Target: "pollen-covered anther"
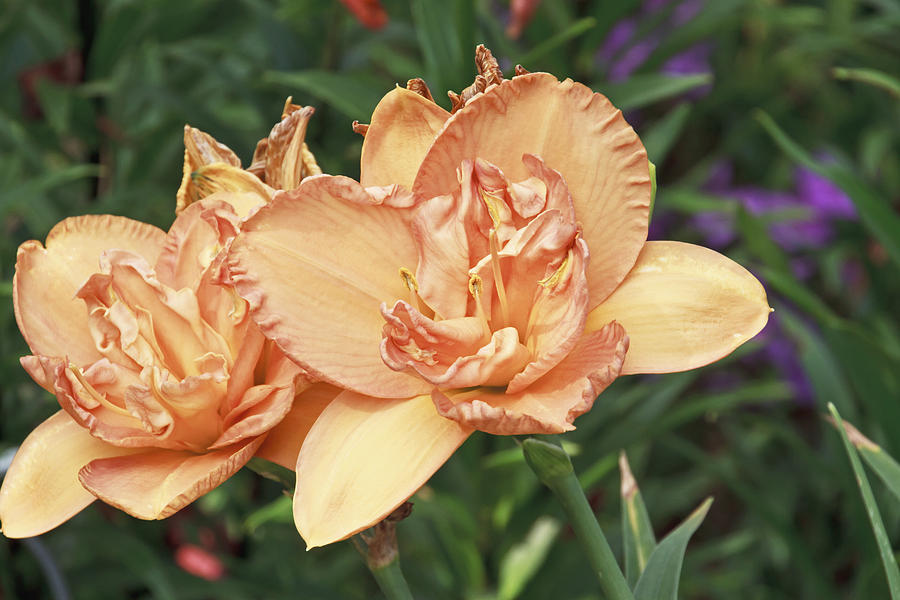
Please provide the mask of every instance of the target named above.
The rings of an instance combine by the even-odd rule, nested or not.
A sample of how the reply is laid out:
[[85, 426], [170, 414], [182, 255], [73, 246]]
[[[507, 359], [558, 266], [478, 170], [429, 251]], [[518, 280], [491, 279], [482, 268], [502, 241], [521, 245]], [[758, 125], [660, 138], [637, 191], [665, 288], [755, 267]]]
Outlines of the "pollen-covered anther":
[[571, 254], [566, 256], [558, 268], [552, 273], [537, 283], [545, 288], [554, 288], [566, 275], [570, 265], [570, 260]]

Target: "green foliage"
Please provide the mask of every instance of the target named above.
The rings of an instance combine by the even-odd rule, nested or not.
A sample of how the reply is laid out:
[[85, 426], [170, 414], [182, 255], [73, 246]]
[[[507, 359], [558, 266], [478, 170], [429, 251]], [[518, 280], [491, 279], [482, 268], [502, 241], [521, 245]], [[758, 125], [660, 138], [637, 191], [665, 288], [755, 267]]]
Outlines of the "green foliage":
[[[249, 163], [255, 145], [277, 121], [286, 95], [316, 108], [307, 139], [324, 171], [357, 176], [362, 139], [349, 128], [354, 118], [365, 124], [380, 96], [413, 77], [423, 77], [444, 108], [448, 88], [458, 92], [473, 81], [473, 45], [484, 41], [509, 75], [516, 63], [580, 81], [612, 98], [644, 141], [658, 176], [652, 236], [714, 246], [760, 275], [776, 313], [763, 336], [709, 367], [682, 374], [619, 378], [564, 438], [581, 484], [631, 583], [637, 583], [636, 550], [648, 544], [650, 517], [661, 539], [648, 560], [670, 544], [668, 585], [680, 570], [679, 597], [763, 600], [885, 598], [890, 592], [883, 567], [900, 545], [900, 505], [895, 457], [900, 455], [900, 323], [896, 300], [900, 295], [900, 101], [900, 10], [894, 0], [824, 1], [711, 0], [683, 23], [674, 2], [654, 13], [637, 1], [542, 2], [519, 40], [506, 37], [508, 1], [384, 1], [390, 20], [383, 30], [368, 31], [336, 0], [245, 0], [229, 3], [175, 0], [6, 0], [0, 13], [0, 328], [0, 453], [21, 443], [30, 430], [58, 408], [54, 399], [28, 379], [17, 359], [28, 352], [15, 324], [11, 292], [17, 246], [28, 239], [42, 239], [64, 217], [88, 213], [117, 213], [166, 227], [171, 223], [182, 164], [182, 132], [185, 122], [210, 133]], [[212, 494], [163, 522], [139, 522], [98, 503], [40, 540], [61, 569], [74, 598], [371, 598], [379, 593], [362, 562], [346, 542], [308, 552], [291, 524], [290, 503], [277, 483], [243, 471]], [[512, 439], [475, 434], [415, 497], [413, 516], [397, 525], [404, 571], [416, 598], [600, 598], [595, 576], [550, 492], [538, 483]], [[798, 196], [799, 165], [825, 177], [848, 195], [858, 215], [823, 220], [814, 201], [769, 211], [747, 204], [746, 195], [762, 190]], [[29, 546], [0, 537], [0, 597], [49, 597], [50, 585]], [[842, 443], [821, 417], [831, 402], [873, 441], [858, 452], [880, 478], [863, 503]], [[183, 544], [202, 545], [226, 565], [226, 577], [213, 583], [183, 572], [173, 556]], [[640, 506], [619, 499], [616, 460], [624, 447], [641, 480]], [[704, 526], [692, 536], [676, 526], [701, 498], [715, 496]], [[629, 19], [635, 36], [609, 58], [601, 49], [622, 19]], [[702, 69], [683, 73], [670, 66], [699, 45], [710, 50]], [[790, 246], [782, 233], [798, 234], [825, 223], [832, 236]], [[647, 59], [622, 78], [617, 66], [629, 52]], [[884, 523], [876, 543], [869, 520], [874, 506]], [[642, 527], [637, 535], [622, 514], [635, 512]], [[731, 170], [731, 182], [716, 184], [723, 165]]]

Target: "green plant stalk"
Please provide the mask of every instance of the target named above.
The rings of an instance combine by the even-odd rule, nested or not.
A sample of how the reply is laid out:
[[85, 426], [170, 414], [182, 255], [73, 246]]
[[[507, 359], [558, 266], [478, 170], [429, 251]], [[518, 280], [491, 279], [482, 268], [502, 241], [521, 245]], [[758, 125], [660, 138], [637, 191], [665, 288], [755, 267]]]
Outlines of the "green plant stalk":
[[413, 600], [412, 594], [401, 570], [396, 535], [396, 523], [408, 516], [412, 507], [412, 503], [405, 503], [390, 515], [366, 532], [361, 533], [351, 538], [354, 545], [364, 559], [366, 564], [386, 598], [390, 600]]
[[370, 571], [384, 594], [388, 600], [414, 600], [400, 567], [399, 559], [396, 555], [391, 561], [383, 565], [377, 567], [373, 566], [367, 561]]
[[526, 461], [541, 481], [551, 489], [561, 503], [594, 571], [598, 576], [603, 593], [608, 600], [635, 600], [633, 595], [576, 477], [569, 456], [560, 446], [530, 437], [522, 443], [523, 451]]

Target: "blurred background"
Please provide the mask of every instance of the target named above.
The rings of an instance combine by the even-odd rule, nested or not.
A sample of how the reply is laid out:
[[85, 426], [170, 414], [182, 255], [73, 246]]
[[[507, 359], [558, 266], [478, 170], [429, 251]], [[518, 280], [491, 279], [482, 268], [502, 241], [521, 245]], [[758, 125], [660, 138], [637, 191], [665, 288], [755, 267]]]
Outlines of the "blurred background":
[[[828, 402], [890, 453], [900, 456], [900, 146], [900, 3], [895, 0], [582, 0], [569, 2], [502, 0], [233, 0], [2, 0], [0, 24], [0, 464], [34, 427], [56, 410], [55, 400], [28, 379], [17, 359], [28, 351], [15, 326], [11, 298], [16, 246], [27, 239], [43, 240], [53, 224], [69, 215], [111, 212], [169, 227], [182, 168], [182, 130], [185, 122], [210, 133], [249, 163], [256, 142], [277, 122], [286, 96], [317, 108], [306, 139], [325, 172], [358, 176], [361, 138], [350, 130], [353, 119], [365, 123], [382, 94], [414, 77], [424, 77], [439, 103], [450, 108], [445, 93], [472, 83], [474, 46], [485, 42], [509, 76], [515, 64], [575, 79], [610, 97], [643, 139], [660, 180], [650, 239], [676, 239], [711, 246], [748, 267], [765, 283], [775, 313], [763, 333], [731, 356], [704, 369], [681, 374], [619, 378], [567, 437], [575, 466], [614, 548], [622, 546], [617, 453], [626, 448], [659, 538], [710, 494], [716, 502], [688, 548], [680, 596], [689, 599], [871, 599], [888, 597], [877, 549], [840, 437], [822, 417]], [[0, 599], [67, 598], [213, 599], [378, 597], [378, 589], [349, 541], [307, 553], [291, 522], [290, 501], [274, 483], [245, 471], [164, 522], [141, 522], [99, 503], [39, 540], [0, 540]], [[599, 598], [596, 581], [557, 505], [524, 463], [514, 439], [475, 434], [416, 497], [413, 515], [398, 526], [403, 567], [417, 599]], [[900, 507], [879, 480], [872, 485], [894, 545], [900, 544]]]

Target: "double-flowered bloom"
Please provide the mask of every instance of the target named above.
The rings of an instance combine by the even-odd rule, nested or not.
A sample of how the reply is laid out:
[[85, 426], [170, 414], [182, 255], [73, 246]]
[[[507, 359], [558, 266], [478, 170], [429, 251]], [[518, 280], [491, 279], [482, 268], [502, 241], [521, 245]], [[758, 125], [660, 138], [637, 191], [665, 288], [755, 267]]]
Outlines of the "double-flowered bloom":
[[329, 176], [308, 177], [296, 190], [281, 194], [246, 222], [228, 257], [230, 275], [263, 333], [312, 376], [346, 389], [325, 408], [306, 438], [298, 459], [294, 510], [297, 527], [310, 546], [328, 544], [374, 524], [411, 496], [475, 429], [497, 434], [553, 433], [573, 429], [573, 419], [589, 410], [596, 396], [620, 374], [678, 371], [702, 366], [727, 354], [762, 329], [770, 312], [762, 285], [743, 268], [712, 250], [676, 242], [646, 242], [651, 186], [648, 161], [640, 140], [609, 101], [581, 85], [543, 73], [522, 74], [506, 81], [482, 50], [480, 84], [464, 93], [452, 116], [424, 95], [400, 87], [386, 95], [374, 112], [363, 146], [361, 181]]
[[[285, 117], [258, 149], [259, 175], [243, 170], [231, 151], [200, 131], [186, 128], [186, 180], [179, 215], [168, 232], [140, 222], [108, 215], [66, 218], [49, 233], [45, 245], [32, 240], [19, 247], [14, 284], [15, 315], [32, 353], [20, 361], [36, 382], [55, 395], [62, 409], [36, 428], [21, 445], [0, 489], [0, 518], [5, 536], [26, 537], [54, 528], [98, 498], [139, 518], [165, 518], [224, 481], [256, 455], [293, 467], [305, 432], [336, 390], [322, 384], [310, 385], [310, 378], [265, 337], [249, 316], [247, 303], [234, 292], [225, 263], [226, 252], [246, 215], [283, 185], [296, 184], [315, 163], [284, 159], [280, 147], [302, 146], [305, 127], [297, 129], [299, 110], [288, 103]], [[235, 179], [252, 182], [229, 192]]]

